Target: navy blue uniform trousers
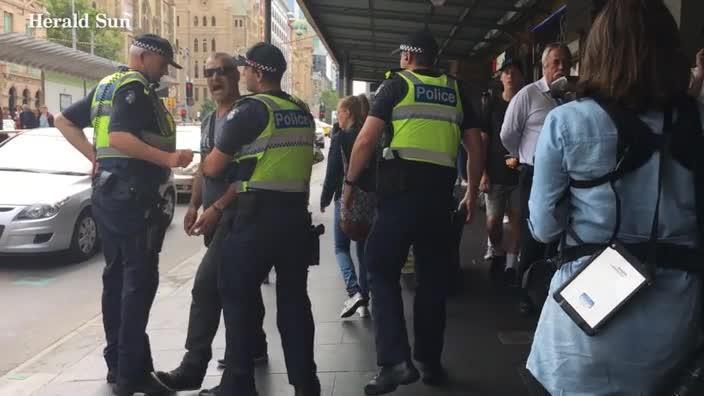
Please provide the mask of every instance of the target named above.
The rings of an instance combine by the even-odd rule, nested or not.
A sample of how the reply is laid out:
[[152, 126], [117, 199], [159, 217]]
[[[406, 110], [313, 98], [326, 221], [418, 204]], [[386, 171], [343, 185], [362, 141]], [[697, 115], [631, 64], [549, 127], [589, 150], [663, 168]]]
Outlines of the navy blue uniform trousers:
[[158, 285], [159, 277], [158, 271], [159, 249], [150, 247], [148, 242], [149, 222], [146, 209], [138, 204], [135, 199], [113, 191], [104, 192], [95, 187], [92, 197], [92, 209], [101, 239], [106, 265], [103, 274], [103, 288], [102, 303], [103, 321], [107, 344], [104, 350], [104, 356], [108, 369], [108, 376], [115, 378], [119, 386], [129, 389], [140, 385], [153, 370], [153, 366], [148, 337], [146, 331], [149, 315]]
[[381, 366], [393, 365], [409, 360], [411, 355], [406, 326], [400, 282], [400, 275], [410, 248], [413, 244], [417, 285], [414, 303], [414, 327], [415, 335], [414, 358], [422, 363], [433, 365], [440, 363], [444, 340], [449, 264], [454, 247], [451, 223], [453, 198], [450, 190], [446, 193], [435, 191], [414, 191], [395, 194], [382, 198], [379, 202], [375, 220], [367, 241], [365, 257], [371, 280], [372, 303], [376, 336], [377, 364]]
[[255, 394], [253, 357], [261, 329], [261, 311], [258, 302], [259, 287], [273, 266], [276, 270], [277, 324], [280, 332], [289, 381], [293, 385], [303, 386], [314, 381], [316, 368], [313, 357], [314, 335], [314, 325], [310, 302], [307, 292], [308, 267], [312, 259], [312, 238], [310, 230], [310, 219], [305, 205], [292, 205], [284, 203], [261, 205], [245, 208], [240, 205], [245, 199], [244, 193], [238, 199], [237, 211], [224, 244], [224, 258], [221, 264], [218, 286], [222, 300], [226, 332], [226, 366], [221, 383], [221, 392], [225, 395], [249, 396]]

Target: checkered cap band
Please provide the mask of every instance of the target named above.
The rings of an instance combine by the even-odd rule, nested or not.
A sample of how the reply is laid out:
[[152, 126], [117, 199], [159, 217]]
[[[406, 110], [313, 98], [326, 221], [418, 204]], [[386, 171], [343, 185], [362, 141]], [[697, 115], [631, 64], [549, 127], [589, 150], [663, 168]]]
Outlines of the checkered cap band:
[[277, 72], [276, 68], [258, 63], [250, 59], [242, 57], [247, 65], [262, 71], [274, 73]]
[[163, 49], [157, 47], [153, 45], [149, 44], [136, 40], [134, 40], [131, 44], [135, 46], [155, 53], [159, 55], [166, 56], [167, 56]]
[[403, 44], [405, 45], [400, 45], [400, 50], [406, 52], [418, 53], [422, 53], [425, 51], [421, 48], [412, 46]]

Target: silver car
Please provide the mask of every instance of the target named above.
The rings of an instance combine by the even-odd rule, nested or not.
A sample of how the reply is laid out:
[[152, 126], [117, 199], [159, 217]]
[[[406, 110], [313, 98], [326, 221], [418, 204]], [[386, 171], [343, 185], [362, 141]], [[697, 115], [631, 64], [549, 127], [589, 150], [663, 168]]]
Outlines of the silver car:
[[[31, 254], [67, 251], [78, 260], [84, 260], [94, 255], [99, 246], [99, 236], [91, 211], [91, 164], [65, 140], [55, 127], [24, 131], [0, 144], [0, 255]], [[161, 193], [168, 202], [165, 211], [173, 218], [176, 200], [172, 174], [170, 181], [161, 187]], [[85, 134], [92, 140], [92, 131]]]
[[194, 176], [199, 170], [201, 160], [200, 153], [200, 145], [201, 133], [200, 126], [192, 125], [179, 125], [177, 128], [177, 149], [191, 149], [194, 153], [194, 158], [190, 165], [186, 167], [173, 168], [174, 180], [176, 191], [179, 196], [190, 196], [192, 189]]

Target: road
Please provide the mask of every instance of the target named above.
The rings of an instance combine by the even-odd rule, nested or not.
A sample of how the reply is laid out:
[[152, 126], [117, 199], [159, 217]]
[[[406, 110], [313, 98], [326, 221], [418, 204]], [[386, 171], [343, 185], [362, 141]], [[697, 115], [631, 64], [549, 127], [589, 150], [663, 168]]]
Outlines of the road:
[[[99, 314], [102, 288], [101, 274], [104, 267], [104, 259], [100, 252], [91, 259], [81, 263], [73, 263], [61, 257], [54, 256], [30, 258], [0, 258], [0, 325], [0, 376], [34, 356]], [[167, 232], [160, 260], [160, 272], [163, 274], [192, 256], [204, 252], [201, 238], [186, 236], [182, 227], [186, 206], [183, 202], [177, 206], [173, 222]], [[320, 193], [326, 165], [326, 160], [314, 166], [311, 181], [311, 208], [318, 208]]]
[[[101, 276], [105, 261], [100, 251], [96, 256], [82, 263], [71, 262], [60, 256], [52, 256], [29, 258], [0, 258], [0, 323], [0, 376], [37, 354], [100, 313], [101, 309], [100, 304], [102, 288]], [[177, 207], [174, 220], [167, 233], [163, 250], [169, 254], [161, 254], [160, 271], [165, 272], [192, 256], [200, 252], [203, 247], [201, 238], [186, 236], [181, 225], [186, 206], [180, 203]]]

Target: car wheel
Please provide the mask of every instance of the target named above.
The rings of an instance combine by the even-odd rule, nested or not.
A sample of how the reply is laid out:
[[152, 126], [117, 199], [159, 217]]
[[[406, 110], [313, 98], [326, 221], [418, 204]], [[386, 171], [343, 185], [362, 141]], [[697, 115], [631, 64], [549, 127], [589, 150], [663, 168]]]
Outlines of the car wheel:
[[94, 255], [98, 249], [99, 245], [99, 240], [96, 222], [93, 217], [90, 208], [86, 208], [80, 214], [76, 223], [71, 241], [70, 254], [77, 259], [81, 261], [86, 260]]
[[175, 191], [170, 188], [165, 191], [163, 198], [165, 200], [163, 208], [164, 213], [168, 216], [170, 225], [172, 221], [175, 213], [176, 198], [177, 199]]

